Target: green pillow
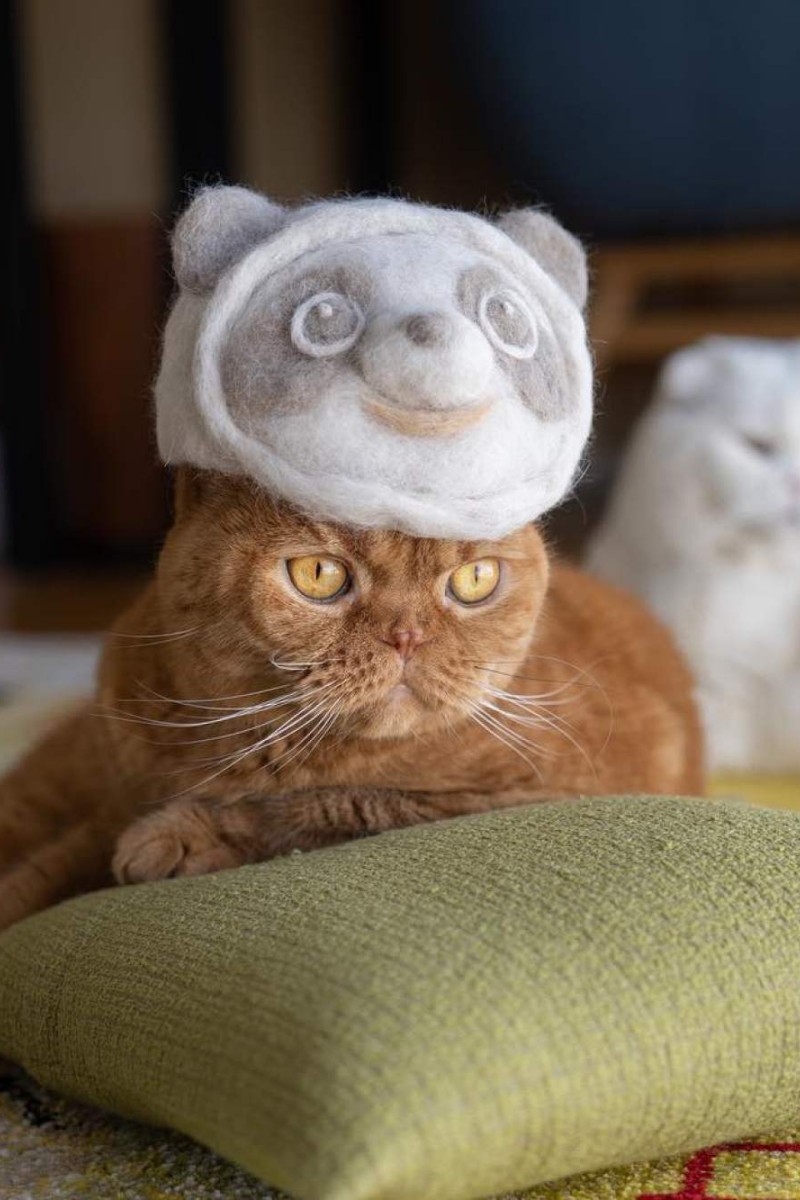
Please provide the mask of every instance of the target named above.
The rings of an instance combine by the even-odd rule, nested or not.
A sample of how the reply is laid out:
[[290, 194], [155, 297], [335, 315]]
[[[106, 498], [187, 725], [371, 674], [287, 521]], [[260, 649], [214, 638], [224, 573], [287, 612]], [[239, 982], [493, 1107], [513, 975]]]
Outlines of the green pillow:
[[464, 1200], [612, 1164], [674, 1152], [786, 1125], [800, 1112], [800, 818], [792, 814], [703, 801], [660, 797], [595, 799], [532, 807], [449, 821], [212, 876], [109, 891], [70, 902], [11, 928], [0, 940], [0, 1053], [21, 1062], [38, 1081], [83, 1100], [153, 1123], [180, 1129], [303, 1200]]

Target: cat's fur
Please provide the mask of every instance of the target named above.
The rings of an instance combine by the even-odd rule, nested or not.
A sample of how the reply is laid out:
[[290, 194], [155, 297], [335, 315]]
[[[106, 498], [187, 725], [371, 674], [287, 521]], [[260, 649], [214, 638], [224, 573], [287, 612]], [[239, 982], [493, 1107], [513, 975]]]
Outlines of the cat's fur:
[[708, 739], [710, 766], [729, 769], [800, 770], [800, 342], [714, 337], [671, 356], [663, 369], [652, 405], [633, 436], [607, 515], [591, 545], [587, 563], [594, 572], [639, 594], [673, 630], [696, 675]]
[[[447, 542], [382, 531], [356, 532], [316, 522], [278, 504], [247, 481], [186, 468], [178, 481], [176, 520], [161, 556], [155, 580], [108, 636], [96, 702], [46, 739], [0, 786], [0, 927], [78, 890], [110, 882], [112, 856], [117, 879], [132, 882], [207, 871], [447, 816], [580, 793], [701, 791], [701, 749], [689, 675], [665, 631], [628, 597], [565, 566], [550, 568], [541, 535], [530, 525], [496, 544]], [[350, 564], [357, 582], [350, 596], [333, 605], [314, 604], [294, 593], [283, 566], [286, 558], [322, 550]], [[449, 572], [464, 563], [491, 554], [503, 562], [499, 591], [484, 605], [460, 609], [444, 592]], [[416, 653], [404, 660], [394, 644], [399, 631], [415, 631]]]

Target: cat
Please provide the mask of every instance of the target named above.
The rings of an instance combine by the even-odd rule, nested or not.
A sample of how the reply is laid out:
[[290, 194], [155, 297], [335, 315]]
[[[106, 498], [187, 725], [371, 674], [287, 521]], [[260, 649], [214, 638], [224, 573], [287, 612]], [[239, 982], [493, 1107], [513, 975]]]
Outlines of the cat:
[[709, 766], [720, 770], [800, 771], [800, 341], [713, 337], [671, 355], [661, 372], [653, 403], [633, 436], [607, 513], [589, 548], [585, 564], [600, 577], [636, 592], [670, 626], [694, 670], [707, 739]]
[[155, 579], [110, 633], [103, 653], [96, 700], [54, 731], [0, 784], [0, 927], [76, 892], [112, 882], [134, 882], [212, 871], [421, 822], [541, 800], [607, 792], [702, 792], [701, 740], [689, 673], [666, 631], [631, 598], [574, 570], [551, 562], [541, 534], [532, 523], [498, 542], [456, 542], [376, 530], [358, 532], [305, 517], [246, 479], [186, 467], [178, 471], [175, 522], [160, 556]]

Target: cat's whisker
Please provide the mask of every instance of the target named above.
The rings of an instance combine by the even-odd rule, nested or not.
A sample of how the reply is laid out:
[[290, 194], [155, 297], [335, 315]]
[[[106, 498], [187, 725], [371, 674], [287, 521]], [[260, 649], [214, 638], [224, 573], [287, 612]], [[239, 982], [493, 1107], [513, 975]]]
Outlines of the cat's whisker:
[[[131, 704], [143, 704], [150, 703], [155, 699], [176, 706], [205, 708], [210, 711], [223, 710], [219, 706], [219, 701], [242, 699], [248, 699], [254, 696], [270, 694], [283, 690], [286, 686], [284, 682], [264, 688], [242, 693], [223, 695], [215, 697], [189, 699], [164, 695], [140, 680], [134, 680], [135, 684], [150, 695], [120, 699], [120, 703]], [[228, 711], [237, 706], [225, 706], [224, 711]]]
[[223, 766], [224, 771], [270, 745], [279, 742], [291, 734], [299, 732], [314, 721], [322, 710], [322, 706], [306, 707], [265, 736], [258, 739], [243, 748], [238, 748], [228, 753], [195, 760], [178, 768], [162, 773], [167, 776], [183, 775], [187, 772], [210, 766]]
[[[181, 701], [180, 706], [207, 712], [238, 712], [242, 711], [237, 705], [212, 705], [193, 702]], [[273, 690], [277, 692], [283, 690], [277, 687]], [[244, 711], [251, 711], [247, 709]]]
[[[584, 670], [576, 668], [576, 673], [572, 678], [565, 680], [554, 680], [547, 677], [537, 677], [519, 673], [502, 671], [483, 663], [474, 663], [479, 669], [495, 674], [525, 682], [546, 683], [552, 683], [558, 685], [550, 694], [556, 695], [570, 687], [596, 687], [603, 691], [602, 686]], [[582, 679], [585, 675], [588, 679]]]
[[[310, 689], [293, 697], [282, 699], [281, 704], [275, 706], [275, 715], [270, 716], [265, 720], [241, 730], [234, 730], [206, 737], [181, 740], [170, 740], [166, 745], [173, 747], [196, 746], [218, 741], [244, 737], [247, 734], [266, 728], [277, 720], [281, 719], [280, 712], [283, 708], [298, 704], [305, 700], [312, 700], [330, 690], [330, 685], [314, 689]], [[153, 744], [165, 745], [164, 741], [158, 741]]]
[[[564, 702], [548, 702], [542, 705], [533, 705], [526, 709], [535, 720], [542, 721], [571, 743], [581, 755], [596, 778], [597, 774], [596, 766], [583, 745], [578, 740], [578, 729], [561, 714], [550, 710]], [[605, 737], [602, 744], [597, 751], [597, 757], [603, 754], [612, 736], [614, 724], [614, 711], [609, 699], [602, 688], [601, 693], [607, 705], [608, 711], [608, 724]]]
[[[550, 697], [569, 687], [587, 686], [596, 688], [602, 697], [608, 711], [608, 728], [601, 752], [606, 748], [612, 736], [615, 722], [615, 710], [608, 689], [591, 674], [591, 670], [603, 662], [609, 660], [611, 656], [607, 655], [596, 659], [586, 668], [579, 668], [558, 657], [534, 654], [528, 657], [538, 658], [544, 661], [550, 661], [577, 671], [575, 677], [550, 693]], [[544, 693], [538, 696], [528, 698], [536, 701], [547, 699], [549, 694]], [[528, 677], [513, 673], [507, 673], [511, 678], [526, 680]], [[493, 669], [484, 664], [483, 669], [492, 671]], [[549, 703], [545, 706], [549, 708], [553, 706]], [[516, 697], [518, 702], [523, 697]], [[557, 714], [552, 713], [554, 720]]]
[[[275, 697], [271, 701], [248, 706], [204, 706], [198, 705], [185, 707], [196, 707], [199, 711], [224, 712], [228, 716], [196, 720], [179, 720], [176, 725], [188, 728], [232, 720], [240, 716], [244, 718], [271, 710], [303, 693], [283, 690], [283, 694]], [[164, 724], [161, 718], [148, 717], [137, 713], [129, 713], [122, 709], [107, 709], [107, 713], [126, 717], [134, 723], [153, 723]], [[170, 702], [169, 708], [179, 708], [184, 706], [183, 702]], [[126, 705], [133, 702], [129, 700], [122, 700], [121, 703]]]
[[577, 735], [576, 727], [561, 713], [554, 712], [554, 709], [568, 707], [576, 701], [548, 700], [542, 703], [536, 697], [526, 696], [518, 696], [508, 691], [500, 691], [496, 689], [487, 689], [489, 694], [498, 702], [510, 704], [519, 711], [512, 715], [521, 722], [529, 721], [540, 726], [544, 722], [549, 725], [557, 725], [571, 731]]
[[519, 724], [538, 729], [548, 728], [561, 732], [566, 729], [577, 735], [575, 728], [559, 714], [548, 712], [546, 706], [541, 706], [537, 708], [530, 708], [519, 711], [511, 711], [501, 707], [500, 710], [510, 719]]
[[551, 662], [577, 672], [581, 676], [585, 676], [593, 682], [597, 683], [592, 671], [602, 664], [613, 661], [614, 656], [610, 654], [605, 654], [595, 658], [587, 665], [582, 667], [556, 656], [532, 653], [527, 656], [528, 659], [537, 659], [543, 662]]
[[574, 706], [577, 698], [559, 699], [551, 699], [552, 693], [517, 694], [488, 686], [483, 689], [494, 697], [508, 701], [524, 709], [535, 709], [541, 706], [548, 708], [567, 707]]
[[[344, 702], [341, 698], [334, 705], [327, 716], [322, 718], [310, 735], [310, 744], [296, 763], [297, 768], [301, 766], [311, 755], [326, 735], [335, 722], [342, 708]], [[295, 759], [303, 744], [302, 742], [289, 757], [276, 769], [282, 770]]]
[[291, 734], [296, 733], [305, 728], [320, 714], [327, 711], [327, 703], [318, 701], [312, 706], [306, 705], [271, 732], [242, 749], [234, 751], [229, 754], [208, 761], [220, 763], [226, 761], [242, 760], [252, 754], [282, 740]]
[[[525, 653], [523, 662], [528, 663], [534, 660], [551, 663], [563, 667], [579, 676], [586, 675], [592, 680], [591, 671], [604, 662], [610, 661], [613, 656], [603, 655], [595, 659], [585, 667], [581, 667], [576, 664], [557, 656], [540, 654], [530, 650]], [[473, 660], [474, 665], [482, 665], [489, 669], [494, 662], [502, 664], [510, 663], [522, 666], [518, 658], [505, 660], [501, 658], [494, 658], [490, 664], [482, 660]]]
[[469, 713], [469, 717], [486, 732], [524, 760], [542, 782], [544, 778], [539, 768], [520, 747], [506, 737], [501, 730], [489, 723], [488, 714], [478, 709], [472, 709]]
[[517, 714], [511, 713], [485, 700], [481, 706], [483, 711], [495, 714], [494, 719], [503, 726], [509, 736], [515, 735], [522, 738], [525, 743], [531, 745], [541, 757], [552, 759], [558, 757], [558, 752], [550, 747], [546, 747], [538, 743], [533, 743], [516, 729], [511, 728], [506, 722], [510, 721], [527, 729], [547, 730], [549, 722], [521, 717]]
[[524, 716], [515, 712], [511, 712], [499, 705], [488, 700], [484, 700], [482, 704], [483, 709], [496, 714], [505, 720], [528, 729], [543, 731], [552, 727], [549, 722], [539, 715], [535, 716], [531, 715]]
[[541, 748], [529, 739], [510, 727], [503, 721], [489, 711], [485, 704], [481, 704], [478, 710], [482, 718], [492, 726], [502, 730], [505, 736], [518, 744], [539, 752]]
[[533, 716], [522, 716], [519, 714], [510, 712], [488, 699], [484, 699], [481, 706], [486, 710], [492, 711], [514, 720], [519, 723], [534, 728], [543, 728], [545, 723]]
[[[604, 655], [594, 659], [588, 668], [583, 668], [558, 656], [537, 653], [529, 650], [525, 655], [525, 661], [536, 659], [543, 662], [550, 662], [555, 663], [568, 669], [582, 674], [601, 663], [609, 660], [612, 656], [608, 655]], [[492, 661], [503, 663], [506, 662], [517, 662], [517, 659], [506, 659], [497, 658]]]
[[202, 631], [201, 625], [182, 630], [151, 634], [143, 633], [139, 634], [113, 630], [108, 632], [107, 637], [123, 641], [128, 647], [133, 648], [137, 646], [156, 646], [175, 641], [182, 640]]
[[[483, 700], [479, 706], [482, 713], [489, 715], [492, 720], [501, 724], [509, 735], [517, 736], [528, 743], [530, 738], [507, 724], [508, 719], [518, 715], [509, 713], [505, 710], [487, 700]], [[524, 725], [529, 729], [543, 729], [544, 723], [517, 717], [519, 723]], [[538, 751], [543, 751], [544, 747], [536, 743], [529, 743]]]
[[[555, 700], [550, 697], [559, 695], [565, 688], [559, 688], [549, 692], [528, 694], [522, 694], [512, 693], [483, 682], [481, 686], [483, 692], [495, 698], [505, 700], [516, 705], [525, 710], [536, 711], [543, 706], [549, 709], [559, 707], [567, 707], [575, 704], [577, 697]], [[471, 676], [459, 675], [459, 679], [471, 684], [475, 682]]]
[[[175, 721], [159, 718], [134, 715], [112, 709], [100, 710], [100, 714], [106, 718], [134, 724], [167, 728], [189, 729], [194, 728], [202, 728], [227, 721], [243, 719], [279, 708], [311, 694], [310, 688], [285, 693], [262, 703], [233, 710], [222, 716], [192, 720], [181, 720]], [[333, 687], [333, 683], [320, 685], [314, 692], [328, 690]]]
[[279, 661], [276, 655], [273, 654], [270, 658], [270, 663], [278, 669], [289, 671], [300, 671], [310, 669], [314, 667], [326, 666], [332, 663], [344, 661], [341, 656], [332, 658], [302, 662], [293, 662]]
[[[302, 710], [282, 726], [263, 739], [232, 755], [227, 755], [215, 761], [224, 763], [216, 772], [165, 799], [167, 802], [180, 798], [193, 791], [203, 788], [253, 754], [267, 745], [286, 736], [288, 732], [299, 732], [298, 726], [293, 725], [295, 721], [304, 720], [303, 727], [315, 717], [320, 708], [324, 707], [320, 701], [310, 710]], [[288, 730], [291, 722], [293, 728]], [[180, 774], [186, 773], [181, 770]]]
[[596, 779], [597, 775], [595, 763], [589, 755], [585, 748], [569, 730], [573, 728], [557, 714], [547, 715], [541, 712], [529, 718], [523, 717], [516, 713], [511, 713], [501, 710], [507, 718], [519, 724], [530, 725], [539, 729], [546, 727], [566, 739], [581, 756]]
[[[589, 682], [588, 686], [596, 688], [605, 703], [608, 716], [608, 725], [605, 739], [599, 753], [603, 752], [607, 746], [612, 736], [615, 722], [615, 710], [608, 689], [591, 674], [591, 670], [603, 662], [609, 660], [611, 656], [606, 655], [592, 661], [587, 668], [577, 668], [579, 675], [587, 678]], [[553, 721], [560, 721], [569, 729], [576, 732], [572, 726], [556, 713], [551, 714]], [[585, 751], [580, 751], [596, 776], [596, 769], [587, 757]], [[570, 666], [563, 659], [552, 658], [552, 661]], [[546, 658], [553, 656], [537, 655], [533, 657]], [[548, 703], [545, 707], [549, 709], [552, 705]], [[572, 682], [577, 684], [577, 680]]]
[[316, 713], [313, 724], [298, 744], [289, 747], [269, 763], [270, 769], [276, 772], [285, 769], [302, 751], [314, 738], [316, 734], [320, 733], [320, 739], [334, 723], [343, 705], [344, 701], [340, 694], [338, 698], [334, 696], [333, 706], [328, 708], [326, 703], [327, 711]]
[[553, 700], [543, 696], [517, 694], [494, 688], [485, 688], [487, 694], [499, 702], [511, 705], [518, 711], [513, 714], [521, 720], [530, 720], [534, 722], [547, 719], [576, 732], [574, 727], [564, 715], [555, 711], [558, 708], [574, 706], [576, 698], [569, 700]]
[[[337, 691], [333, 682], [314, 688], [305, 689], [292, 693], [290, 697], [279, 704], [272, 706], [271, 714], [266, 721], [251, 726], [241, 731], [243, 735], [268, 726], [277, 720], [283, 722], [277, 728], [282, 729], [287, 721], [293, 721], [304, 713], [310, 705], [316, 706], [331, 699], [331, 695]], [[285, 717], [281, 714], [281, 710], [289, 706], [300, 706], [298, 712], [292, 713]]]

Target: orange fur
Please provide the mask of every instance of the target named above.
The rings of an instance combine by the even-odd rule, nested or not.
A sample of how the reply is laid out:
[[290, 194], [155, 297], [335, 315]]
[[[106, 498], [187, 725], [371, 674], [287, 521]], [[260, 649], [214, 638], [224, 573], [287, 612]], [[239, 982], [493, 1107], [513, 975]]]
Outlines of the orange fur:
[[[117, 880], [136, 881], [217, 869], [422, 821], [556, 797], [637, 791], [699, 793], [703, 786], [700, 737], [689, 675], [666, 631], [631, 598], [572, 569], [550, 563], [540, 534], [532, 525], [495, 544], [425, 540], [383, 531], [358, 532], [316, 522], [278, 504], [247, 481], [186, 469], [178, 474], [176, 516], [151, 585], [111, 632], [105, 645], [96, 702], [44, 740], [0, 785], [0, 927], [76, 891], [110, 882], [112, 857]], [[314, 604], [293, 591], [283, 560], [320, 551], [340, 558], [354, 571], [355, 589], [337, 604]], [[444, 594], [448, 574], [464, 563], [490, 555], [502, 560], [502, 579], [496, 594], [480, 606], [462, 608]], [[416, 629], [423, 641], [406, 660], [390, 644], [398, 630]]]

